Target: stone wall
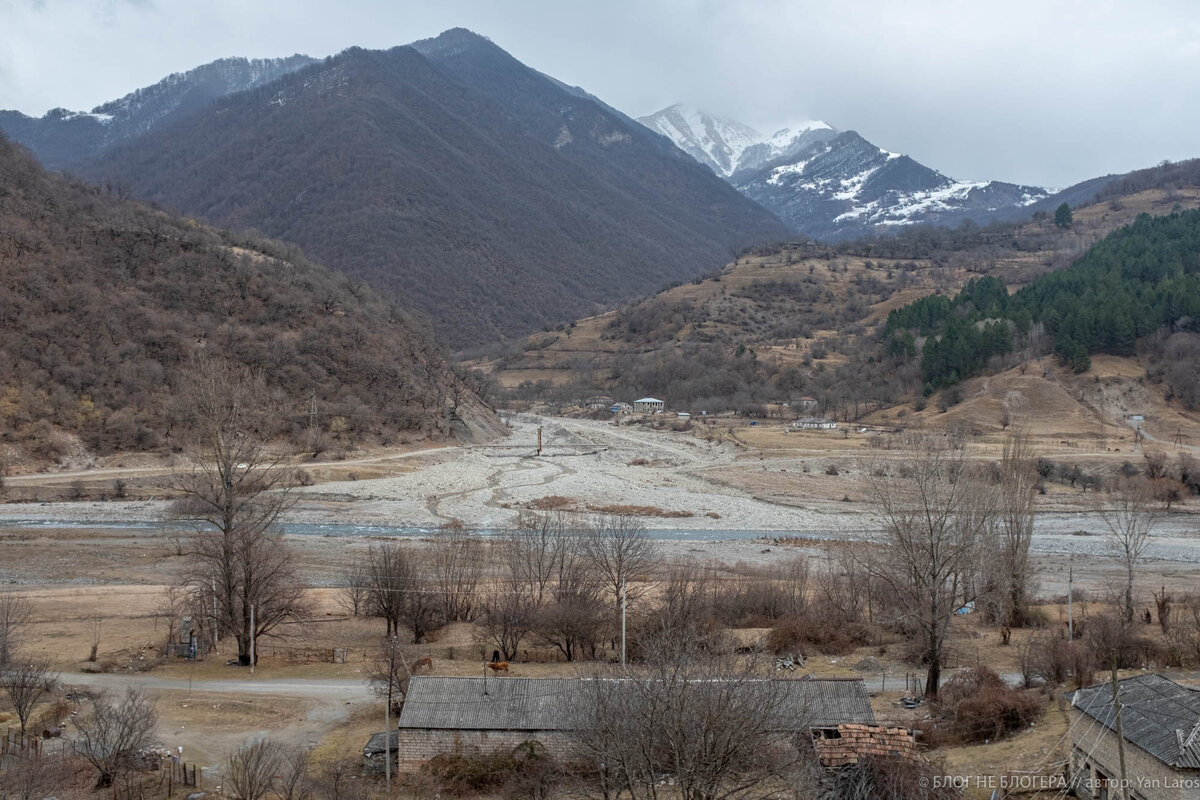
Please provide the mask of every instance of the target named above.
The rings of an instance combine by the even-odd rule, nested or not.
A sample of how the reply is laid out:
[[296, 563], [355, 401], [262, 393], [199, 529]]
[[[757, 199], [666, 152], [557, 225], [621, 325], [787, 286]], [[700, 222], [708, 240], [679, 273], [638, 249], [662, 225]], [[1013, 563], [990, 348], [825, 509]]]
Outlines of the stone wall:
[[[1075, 791], [1077, 797], [1088, 799], [1101, 797], [1104, 778], [1112, 779], [1115, 783], [1108, 791], [1108, 796], [1115, 799], [1121, 797], [1116, 785], [1120, 775], [1120, 762], [1115, 733], [1076, 709], [1071, 709], [1069, 714], [1073, 745], [1069, 760], [1070, 773], [1080, 781]], [[1126, 742], [1125, 749], [1126, 773], [1129, 779], [1129, 800], [1200, 800], [1200, 770], [1175, 770], [1136, 745]]]
[[[522, 743], [533, 740], [543, 745], [550, 756], [564, 758], [569, 752], [571, 738], [565, 733], [546, 731], [497, 731], [400, 729], [396, 741], [396, 750], [391, 754], [398, 773], [414, 773], [435, 756], [444, 754], [475, 755], [509, 752]], [[364, 762], [365, 772], [381, 775], [384, 771], [383, 754], [368, 758]]]

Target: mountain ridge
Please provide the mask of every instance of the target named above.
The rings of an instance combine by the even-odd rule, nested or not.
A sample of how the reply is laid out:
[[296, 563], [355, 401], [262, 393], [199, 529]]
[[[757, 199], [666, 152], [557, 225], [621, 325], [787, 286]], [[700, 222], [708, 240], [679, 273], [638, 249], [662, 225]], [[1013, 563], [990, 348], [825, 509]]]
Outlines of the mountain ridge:
[[153, 84], [97, 106], [88, 112], [76, 112], [61, 108], [53, 109], [41, 117], [31, 117], [16, 111], [0, 110], [0, 128], [34, 151], [45, 166], [52, 169], [72, 168], [110, 147], [137, 137], [172, 119], [195, 111], [217, 99], [267, 83], [317, 60], [307, 56], [296, 54], [285, 58], [252, 59], [237, 57], [220, 59], [180, 73], [174, 73]]
[[790, 235], [783, 223], [657, 136], [526, 66], [487, 40], [465, 31], [453, 31], [419, 46], [375, 51], [354, 48], [167, 122], [76, 169], [88, 179], [129, 187], [136, 195], [224, 226], [250, 227], [299, 244], [320, 260], [376, 287], [430, 318], [440, 336], [458, 348], [532, 331], [719, 266], [733, 249]]

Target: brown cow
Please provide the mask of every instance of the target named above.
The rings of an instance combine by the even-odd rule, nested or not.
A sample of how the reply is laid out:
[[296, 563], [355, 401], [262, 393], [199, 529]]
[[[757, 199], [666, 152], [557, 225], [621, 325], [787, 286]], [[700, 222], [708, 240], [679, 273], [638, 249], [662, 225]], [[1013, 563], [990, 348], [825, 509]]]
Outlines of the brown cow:
[[487, 664], [488, 667], [495, 672], [509, 672], [509, 662], [505, 661], [503, 662], [492, 662]]
[[423, 657], [423, 658], [416, 660], [413, 665], [411, 671], [414, 673], [423, 668], [428, 668], [431, 672], [433, 663], [431, 657]]

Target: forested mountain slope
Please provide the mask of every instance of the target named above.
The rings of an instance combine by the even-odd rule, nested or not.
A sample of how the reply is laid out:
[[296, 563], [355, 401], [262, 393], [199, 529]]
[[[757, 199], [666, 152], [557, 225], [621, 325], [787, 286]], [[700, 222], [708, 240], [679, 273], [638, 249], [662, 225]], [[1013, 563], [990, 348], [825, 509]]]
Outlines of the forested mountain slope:
[[662, 139], [592, 99], [526, 67], [484, 38], [459, 29], [414, 47], [377, 51], [352, 49], [251, 91], [236, 94], [115, 148], [81, 170], [90, 179], [129, 186], [134, 194], [222, 225], [253, 228], [300, 245], [322, 262], [372, 284], [408, 308], [423, 311], [446, 341], [456, 346], [487, 342], [562, 321], [719, 266], [733, 249], [789, 234], [782, 223]]
[[[1143, 178], [1135, 182], [1145, 190], [1077, 208], [1071, 226], [1059, 227], [1045, 213], [1021, 224], [908, 229], [893, 237], [826, 244], [807, 242], [753, 250], [715, 275], [680, 285], [617, 310], [529, 337], [482, 360], [516, 400], [572, 405], [599, 393], [626, 400], [650, 394], [681, 410], [762, 410], [769, 404], [809, 395], [818, 401], [817, 412], [843, 419], [859, 419], [872, 412], [908, 403], [925, 404], [920, 331], [883, 334], [889, 313], [916, 301], [941, 306], [973, 280], [986, 288], [1000, 281], [1013, 288], [1070, 275], [1069, 266], [1116, 229], [1135, 222], [1142, 213], [1164, 218], [1200, 206], [1200, 187], [1171, 181], [1151, 185]], [[1163, 373], [1167, 345], [1175, 355], [1191, 350], [1178, 341], [1135, 350], [1143, 372]], [[1053, 352], [1053, 337], [1043, 335], [1032, 350], [1017, 348], [993, 365], [996, 370]], [[1183, 387], [1181, 371], [1172, 370], [1174, 385]]]
[[0, 459], [40, 463], [78, 454], [173, 448], [187, 393], [181, 376], [196, 355], [209, 354], [262, 371], [282, 410], [287, 435], [308, 446], [392, 443], [402, 437], [484, 433], [496, 425], [494, 416], [448, 364], [429, 334], [362, 285], [307, 261], [295, 247], [257, 237], [236, 236], [132, 203], [73, 180], [47, 174], [24, 149], [0, 137]]

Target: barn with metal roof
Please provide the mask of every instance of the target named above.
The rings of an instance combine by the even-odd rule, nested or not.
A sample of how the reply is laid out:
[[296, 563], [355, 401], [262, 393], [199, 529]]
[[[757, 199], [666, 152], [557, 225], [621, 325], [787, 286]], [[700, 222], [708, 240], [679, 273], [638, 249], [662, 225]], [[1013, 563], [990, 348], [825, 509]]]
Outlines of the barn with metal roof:
[[[1200, 798], [1200, 690], [1176, 682], [1160, 674], [1145, 674], [1121, 680], [1117, 683], [1128, 778], [1138, 780], [1130, 786], [1130, 798]], [[1093, 797], [1092, 790], [1106, 789], [1121, 778], [1116, 730], [1116, 710], [1111, 682], [1068, 693], [1072, 722], [1072, 750], [1069, 766], [1079, 796]]]
[[[587, 724], [587, 707], [592, 680], [607, 680], [619, 687], [625, 682], [620, 678], [522, 678], [414, 676], [410, 682], [396, 730], [388, 740], [382, 731], [371, 738], [363, 752], [368, 771], [382, 771], [384, 747], [397, 753], [401, 769], [412, 769], [441, 752], [488, 752], [536, 739], [552, 752], [565, 752], [572, 732]], [[834, 729], [848, 723], [869, 725], [875, 722], [868, 694], [860, 679], [802, 679], [753, 682], [778, 693], [773, 697], [781, 730]]]

